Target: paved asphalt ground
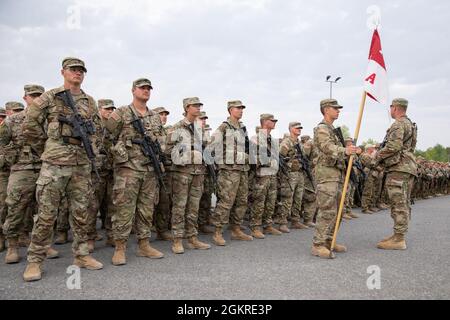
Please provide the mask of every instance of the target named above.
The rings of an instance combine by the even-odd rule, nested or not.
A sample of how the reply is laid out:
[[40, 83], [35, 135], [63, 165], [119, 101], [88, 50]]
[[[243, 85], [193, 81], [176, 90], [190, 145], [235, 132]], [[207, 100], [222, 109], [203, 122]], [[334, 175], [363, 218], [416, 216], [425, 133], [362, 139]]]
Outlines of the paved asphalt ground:
[[[110, 263], [114, 248], [105, 248], [102, 242], [97, 242], [95, 257], [104, 263], [104, 269], [100, 271], [81, 270], [81, 289], [69, 290], [65, 284], [69, 276], [65, 271], [72, 261], [69, 245], [57, 246], [62, 258], [45, 262], [43, 280], [26, 284], [21, 277], [25, 267], [25, 259], [15, 265], [3, 264], [5, 253], [0, 253], [0, 300], [9, 299], [300, 299], [450, 299], [450, 196], [433, 199], [418, 201], [414, 207], [406, 251], [381, 251], [375, 246], [378, 241], [391, 233], [392, 221], [387, 210], [371, 215], [363, 215], [358, 219], [343, 223], [338, 242], [348, 245], [349, 251], [333, 260], [323, 260], [309, 255], [313, 230], [297, 230], [282, 236], [270, 236], [266, 239], [249, 242], [230, 241], [226, 247], [213, 247], [207, 251], [188, 251], [181, 255], [171, 254], [169, 242], [153, 241], [153, 245], [165, 253], [165, 257], [158, 261], [134, 256], [136, 244], [133, 240], [128, 251], [128, 264], [117, 268]], [[369, 276], [367, 272], [368, 266], [379, 266], [381, 289], [369, 290], [366, 283]], [[22, 248], [20, 253], [24, 258], [26, 249]], [[209, 237], [202, 236], [203, 240], [211, 241]]]

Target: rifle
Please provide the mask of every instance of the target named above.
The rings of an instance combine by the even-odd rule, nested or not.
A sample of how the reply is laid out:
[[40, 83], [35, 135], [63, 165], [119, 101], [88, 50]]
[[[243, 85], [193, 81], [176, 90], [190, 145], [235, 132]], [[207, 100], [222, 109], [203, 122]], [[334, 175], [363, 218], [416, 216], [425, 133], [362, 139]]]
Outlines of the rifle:
[[299, 143], [298, 143], [294, 146], [297, 152], [297, 157], [301, 164], [303, 169], [306, 173], [307, 176], [311, 183], [314, 190], [315, 192], [315, 189], [313, 177], [311, 172], [309, 159], [306, 157], [304, 155], [301, 149], [301, 147]]
[[72, 96], [69, 89], [56, 94], [56, 96], [63, 100], [65, 105], [69, 106], [73, 114], [67, 117], [60, 115], [58, 117], [58, 121], [62, 123], [66, 124], [72, 127], [72, 137], [63, 137], [63, 141], [68, 141], [69, 138], [73, 138], [81, 142], [85, 150], [87, 156], [98, 179], [100, 179], [95, 163], [95, 159], [96, 157], [89, 137], [95, 133], [95, 128], [91, 120], [89, 120], [82, 118], [78, 111], [76, 107]]
[[[202, 143], [202, 149], [201, 147], [202, 156], [205, 162], [206, 168], [207, 166], [208, 175], [210, 178], [213, 185], [214, 190], [216, 190], [217, 182], [216, 168], [214, 164], [214, 159], [210, 154], [206, 155], [205, 153], [206, 145]], [[188, 126], [191, 131], [195, 137], [194, 140], [200, 141], [202, 140], [198, 139], [198, 134], [195, 129], [193, 123], [192, 123]]]
[[158, 141], [153, 141], [150, 136], [148, 136], [143, 125], [142, 121], [136, 115], [130, 106], [129, 108], [132, 114], [132, 124], [134, 128], [142, 137], [142, 139], [132, 139], [132, 143], [135, 144], [140, 145], [142, 151], [145, 157], [149, 159], [154, 169], [159, 182], [165, 192], [168, 193], [167, 189], [164, 183], [163, 179], [165, 175], [161, 167], [161, 163], [164, 163], [165, 157], [161, 149], [160, 145]]

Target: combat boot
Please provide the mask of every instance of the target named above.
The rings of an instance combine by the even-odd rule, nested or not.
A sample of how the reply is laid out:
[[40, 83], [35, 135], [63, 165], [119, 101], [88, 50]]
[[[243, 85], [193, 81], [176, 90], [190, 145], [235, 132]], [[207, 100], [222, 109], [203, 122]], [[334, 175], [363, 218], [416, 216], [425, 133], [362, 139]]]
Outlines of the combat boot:
[[17, 263], [21, 260], [20, 259], [18, 252], [18, 238], [8, 238], [8, 249], [5, 258], [5, 263], [8, 264], [12, 264]]
[[346, 213], [345, 212], [342, 216], [342, 219], [348, 220], [352, 220], [352, 217], [350, 216]]
[[[335, 252], [342, 253], [347, 252], [347, 250], [346, 246], [339, 244], [335, 243], [333, 250]], [[326, 246], [330, 251], [331, 247], [331, 241], [327, 241], [326, 244]]]
[[46, 258], [49, 259], [54, 259], [59, 257], [59, 252], [51, 247], [50, 246], [47, 250], [46, 254]]
[[172, 251], [176, 254], [182, 254], [184, 253], [183, 242], [182, 243], [182, 238], [174, 238], [172, 246]]
[[314, 222], [310, 221], [305, 221], [305, 222], [304, 224], [310, 228], [315, 228], [316, 226], [316, 224]]
[[99, 241], [103, 240], [103, 236], [101, 234], [97, 233], [95, 237], [95, 241]]
[[159, 259], [164, 257], [163, 253], [152, 247], [151, 246], [147, 238], [145, 239], [140, 239], [138, 242], [137, 256], [140, 257], [145, 257], [153, 259]]
[[87, 242], [89, 253], [93, 253], [94, 252], [95, 244], [95, 240], [93, 239], [88, 240]]
[[280, 224], [279, 230], [280, 232], [285, 233], [290, 233], [290, 230], [286, 224], [282, 224], [281, 226]]
[[371, 207], [369, 210], [374, 212], [375, 213], [381, 211], [376, 207]]
[[198, 240], [197, 236], [193, 236], [189, 238], [187, 242], [187, 248], [190, 249], [194, 249], [205, 250], [210, 249], [211, 246]]
[[214, 229], [211, 227], [207, 225], [199, 225], [199, 232], [201, 232], [203, 234], [212, 234], [214, 233]]
[[85, 268], [89, 270], [99, 270], [103, 268], [103, 264], [98, 261], [88, 254], [87, 256], [78, 256], [74, 258], [73, 264], [81, 268]]
[[126, 263], [126, 254], [125, 256], [126, 248], [126, 241], [124, 240], [116, 240], [115, 243], [115, 250], [114, 254], [112, 258], [112, 264], [116, 266], [123, 265], [127, 264]]
[[157, 235], [156, 240], [169, 241], [173, 241], [173, 237], [172, 233], [168, 230], [161, 232], [157, 232]]
[[6, 249], [5, 242], [5, 238], [2, 233], [1, 235], [0, 233], [0, 252], [2, 252]]
[[215, 230], [215, 232], [213, 236], [213, 241], [215, 245], [220, 246], [225, 246], [226, 242], [223, 237], [222, 230], [220, 227], [216, 227]]
[[282, 232], [276, 229], [271, 225], [269, 226], [268, 226], [264, 228], [264, 232], [265, 234], [278, 235], [282, 235]]
[[395, 234], [391, 237], [384, 241], [382, 241], [377, 244], [377, 248], [387, 250], [406, 250], [407, 246], [406, 247], [406, 242], [404, 238], [404, 235], [400, 234]]
[[65, 231], [58, 231], [55, 238], [55, 244], [60, 245], [64, 244], [68, 242], [68, 233]]
[[28, 263], [25, 271], [24, 272], [23, 277], [24, 281], [28, 281], [27, 282], [40, 280], [42, 276], [41, 265], [41, 263], [37, 263], [31, 262], [29, 263]]
[[357, 213], [350, 212], [348, 215], [352, 218], [354, 219], [359, 218], [359, 215], [355, 214]]
[[264, 239], [265, 237], [263, 233], [262, 233], [260, 228], [258, 227], [256, 227], [251, 229], [251, 236], [257, 239]]
[[330, 251], [326, 246], [320, 245], [315, 245], [315, 244], [312, 246], [311, 253], [313, 256], [317, 256], [321, 258], [331, 259], [335, 258], [335, 257], [334, 253], [330, 252]]
[[291, 229], [308, 229], [310, 228], [300, 222], [298, 221], [293, 221], [291, 224]]
[[30, 241], [29, 234], [27, 233], [21, 233], [19, 236], [18, 243], [19, 247], [28, 247], [30, 245]]
[[253, 239], [253, 237], [242, 232], [241, 227], [238, 225], [234, 225], [232, 226], [231, 235], [231, 239], [233, 240], [248, 241], [252, 241]]

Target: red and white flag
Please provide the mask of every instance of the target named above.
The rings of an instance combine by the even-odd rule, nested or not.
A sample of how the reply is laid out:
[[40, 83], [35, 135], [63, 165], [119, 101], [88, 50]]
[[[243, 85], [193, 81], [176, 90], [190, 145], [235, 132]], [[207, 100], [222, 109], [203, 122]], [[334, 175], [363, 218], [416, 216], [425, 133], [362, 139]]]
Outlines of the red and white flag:
[[376, 101], [384, 105], [387, 105], [389, 100], [388, 93], [388, 89], [387, 72], [384, 59], [382, 50], [380, 37], [376, 28], [372, 38], [371, 46], [369, 54], [369, 63], [365, 80], [365, 90], [367, 95]]

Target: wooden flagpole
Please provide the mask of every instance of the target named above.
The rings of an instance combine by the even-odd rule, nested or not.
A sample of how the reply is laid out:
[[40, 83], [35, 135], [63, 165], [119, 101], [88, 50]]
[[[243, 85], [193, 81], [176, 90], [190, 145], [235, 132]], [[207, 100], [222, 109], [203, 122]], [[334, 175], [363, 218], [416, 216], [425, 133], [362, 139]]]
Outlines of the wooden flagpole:
[[[335, 226], [333, 237], [330, 249], [330, 258], [332, 254], [336, 243], [336, 239], [340, 224], [343, 208], [345, 203], [345, 199], [350, 178], [351, 172], [353, 169], [353, 163], [354, 155], [352, 154], [349, 159], [342, 193]], [[364, 91], [361, 102], [358, 116], [357, 123], [354, 135], [354, 143], [356, 146], [359, 135], [365, 104], [367, 95], [366, 91]]]

